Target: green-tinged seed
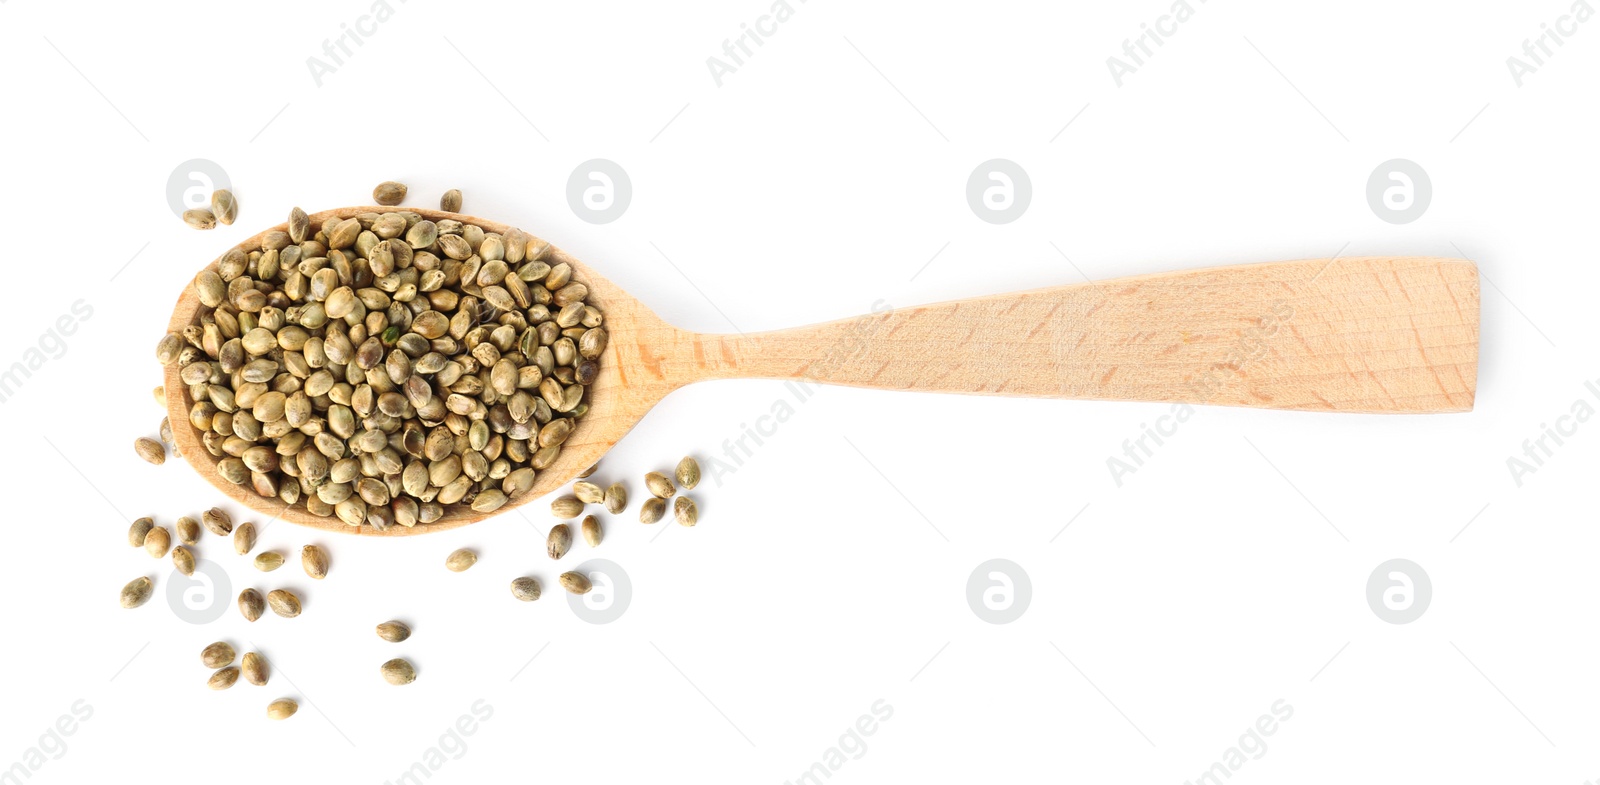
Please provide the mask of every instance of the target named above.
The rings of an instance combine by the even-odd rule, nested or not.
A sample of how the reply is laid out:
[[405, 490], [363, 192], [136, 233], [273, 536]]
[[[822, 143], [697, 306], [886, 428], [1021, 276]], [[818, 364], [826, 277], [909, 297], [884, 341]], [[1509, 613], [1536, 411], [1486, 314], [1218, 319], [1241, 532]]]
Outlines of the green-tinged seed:
[[180, 545], [172, 549], [171, 556], [176, 570], [187, 577], [193, 574], [196, 566], [196, 560], [192, 551], [186, 546]]
[[233, 532], [233, 545], [236, 552], [241, 555], [248, 554], [255, 546], [257, 539], [257, 532], [254, 523], [246, 521], [240, 524]]
[[146, 603], [153, 594], [153, 582], [147, 577], [139, 577], [125, 585], [121, 591], [120, 600], [121, 607], [129, 609], [136, 608]]
[[140, 458], [152, 464], [157, 465], [163, 464], [166, 458], [166, 449], [159, 441], [145, 437], [139, 437], [135, 443], [135, 450]]
[[559, 560], [567, 553], [570, 548], [572, 541], [571, 529], [567, 524], [563, 523], [552, 527], [547, 537], [547, 555], [554, 560]]
[[685, 456], [677, 465], [675, 475], [678, 484], [687, 490], [691, 490], [697, 486], [701, 477], [699, 463], [692, 457]]
[[128, 541], [130, 546], [135, 547], [143, 547], [148, 534], [154, 526], [152, 517], [143, 517], [134, 521], [130, 526], [128, 533]]
[[241, 613], [247, 621], [253, 622], [259, 619], [265, 611], [266, 601], [257, 589], [251, 588], [246, 588], [239, 594], [238, 603]]
[[581, 515], [585, 504], [574, 496], [562, 496], [554, 500], [551, 505], [552, 514], [559, 519], [572, 519]]
[[580, 595], [588, 593], [592, 589], [592, 584], [589, 578], [581, 573], [568, 571], [560, 575], [559, 580], [562, 586], [570, 593]]
[[604, 497], [604, 506], [609, 513], [618, 514], [625, 510], [627, 502], [627, 491], [621, 482], [616, 482], [607, 488]]
[[640, 510], [640, 522], [646, 524], [653, 524], [661, 520], [665, 513], [666, 505], [666, 501], [658, 497], [652, 497], [644, 502]]
[[440, 210], [453, 213], [460, 213], [462, 205], [462, 192], [458, 189], [450, 189], [441, 196], [440, 203]]
[[698, 517], [698, 511], [696, 503], [687, 496], [679, 496], [674, 503], [674, 515], [677, 522], [681, 525], [687, 527], [692, 527], [696, 525]]
[[180, 542], [191, 545], [196, 544], [200, 536], [201, 530], [200, 524], [193, 517], [183, 516], [176, 521], [175, 528]]
[[224, 189], [214, 190], [210, 198], [210, 208], [217, 222], [226, 225], [232, 225], [237, 215], [237, 202], [231, 191]]
[[213, 213], [209, 209], [197, 208], [186, 210], [182, 213], [182, 218], [185, 223], [192, 228], [200, 230], [209, 230], [214, 228], [217, 222]]
[[415, 668], [411, 663], [403, 658], [394, 658], [382, 664], [380, 671], [383, 678], [390, 684], [398, 686], [413, 683], [416, 678]]
[[147, 553], [153, 558], [161, 558], [166, 556], [171, 545], [171, 536], [166, 528], [157, 526], [151, 529], [144, 538], [143, 545]]
[[408, 625], [396, 620], [392, 620], [376, 625], [376, 633], [381, 639], [393, 643], [403, 642], [411, 636], [411, 631]]
[[534, 577], [520, 577], [513, 580], [511, 584], [511, 592], [516, 599], [525, 602], [537, 601], [541, 595], [541, 588], [539, 582]]
[[664, 499], [672, 497], [676, 491], [671, 479], [659, 472], [650, 472], [645, 477], [645, 483], [650, 493], [659, 498]]
[[269, 665], [264, 657], [256, 652], [249, 652], [244, 654], [241, 660], [241, 674], [246, 681], [255, 686], [264, 686], [268, 683], [270, 675]]
[[586, 479], [593, 475], [598, 468], [599, 465], [597, 461], [595, 464], [592, 464], [576, 477], [579, 479]]
[[236, 655], [234, 648], [226, 642], [219, 641], [206, 646], [201, 653], [201, 662], [207, 668], [215, 670], [232, 664]]
[[405, 197], [408, 189], [404, 184], [392, 181], [384, 181], [373, 189], [373, 199], [377, 204], [387, 206], [399, 205]]
[[294, 618], [301, 614], [302, 606], [299, 598], [292, 592], [280, 589], [271, 591], [267, 596], [268, 605], [276, 615], [286, 618]]
[[473, 566], [477, 560], [477, 554], [470, 549], [462, 548], [451, 553], [447, 558], [445, 563], [447, 568], [454, 572], [462, 572]]
[[313, 579], [321, 580], [327, 576], [330, 566], [330, 560], [326, 551], [318, 545], [305, 545], [302, 550], [302, 563], [305, 573]]
[[586, 543], [591, 547], [599, 546], [603, 538], [603, 530], [596, 516], [590, 515], [584, 518], [581, 525], [581, 530]]
[[298, 703], [291, 699], [281, 699], [271, 702], [267, 709], [267, 715], [270, 720], [285, 720], [294, 715], [298, 709]]
[[256, 569], [263, 572], [269, 572], [277, 569], [282, 566], [285, 561], [283, 554], [275, 551], [268, 551], [257, 555], [253, 562]]

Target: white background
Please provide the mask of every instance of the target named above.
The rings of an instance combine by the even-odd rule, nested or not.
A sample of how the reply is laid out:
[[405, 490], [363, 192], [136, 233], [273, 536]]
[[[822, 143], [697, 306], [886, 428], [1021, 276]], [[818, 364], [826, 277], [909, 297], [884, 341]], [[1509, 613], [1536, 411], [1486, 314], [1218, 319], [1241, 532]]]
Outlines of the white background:
[[[1189, 781], [1204, 773], [1280, 698], [1294, 713], [1229, 782], [1581, 782], [1599, 777], [1594, 483], [1600, 425], [1585, 425], [1518, 488], [1505, 462], [1572, 405], [1600, 375], [1594, 317], [1598, 21], [1589, 21], [1518, 87], [1505, 63], [1570, 4], [1194, 2], [1194, 15], [1118, 88], [1105, 63], [1170, 4], [866, 4], [809, 0], [719, 87], [706, 66], [767, 2], [548, 4], [406, 1], [318, 88], [305, 61], [369, 10], [369, 2], [72, 4], [9, 0], [0, 5], [0, 70], [5, 76], [0, 208], [10, 227], [0, 365], [15, 363], [80, 298], [94, 310], [65, 346], [2, 404], [7, 508], [0, 768], [47, 751], [30, 784], [198, 777], [232, 782], [395, 781], [481, 700], [493, 710], [426, 781], [785, 782], [804, 774], [880, 699], [894, 711], [827, 781]], [[208, 534], [197, 549], [243, 586], [302, 590], [302, 617], [186, 623], [159, 596], [172, 569], [125, 545], [127, 521], [148, 514], [164, 525], [223, 501], [180, 460], [149, 467], [129, 447], [156, 428], [154, 347], [181, 287], [220, 250], [288, 214], [366, 202], [383, 179], [406, 181], [418, 207], [459, 186], [469, 212], [522, 226], [583, 259], [680, 326], [707, 332], [773, 329], [930, 301], [1188, 267], [1345, 254], [1469, 255], [1483, 272], [1482, 352], [1476, 409], [1469, 414], [1395, 417], [1202, 408], [1136, 473], [1115, 484], [1105, 461], [1169, 406], [820, 390], [735, 472], [701, 485], [697, 529], [637, 524], [642, 475], [690, 453], [709, 459], [788, 393], [779, 382], [706, 383], [674, 393], [604, 460], [599, 478], [626, 480], [636, 500], [596, 551], [579, 544], [560, 566], [543, 556], [544, 503], [458, 531], [400, 540], [364, 541], [272, 523], [259, 546], [291, 553], [314, 541], [332, 552], [332, 575], [314, 584], [292, 564], [265, 576]], [[166, 184], [175, 167], [197, 157], [224, 167], [240, 203], [239, 223], [207, 233], [187, 229], [167, 207]], [[553, 577], [590, 556], [619, 562], [632, 578], [633, 603], [618, 622], [590, 626], [571, 613]], [[1399, 227], [1378, 220], [1364, 197], [1368, 174], [1392, 157], [1414, 160], [1432, 176], [1433, 201], [1421, 219]], [[1035, 195], [1022, 219], [999, 227], [976, 219], [964, 190], [976, 164], [998, 156], [1028, 170]], [[1432, 577], [1433, 605], [1411, 625], [1380, 621], [1364, 597], [1368, 574], [1389, 558], [1413, 559]], [[988, 625], [965, 602], [968, 574], [991, 557], [1018, 562], [1032, 579], [1032, 605], [1014, 624]], [[617, 222], [591, 226], [566, 203], [567, 177], [590, 158], [614, 160], [630, 173], [634, 200]], [[264, 652], [276, 668], [270, 685], [209, 692], [197, 652], [217, 639]], [[116, 606], [118, 588], [138, 574], [156, 577], [159, 598], [133, 612]], [[416, 684], [390, 688], [376, 668], [398, 654], [418, 664]], [[59, 744], [46, 733], [80, 699], [93, 713]], [[386, 645], [370, 629], [391, 616], [414, 623], [411, 641]], [[546, 597], [520, 605], [505, 587], [524, 573], [542, 578]], [[445, 572], [444, 555], [461, 546], [482, 554], [470, 573]], [[303, 703], [292, 721], [268, 723], [265, 704], [288, 695]]]

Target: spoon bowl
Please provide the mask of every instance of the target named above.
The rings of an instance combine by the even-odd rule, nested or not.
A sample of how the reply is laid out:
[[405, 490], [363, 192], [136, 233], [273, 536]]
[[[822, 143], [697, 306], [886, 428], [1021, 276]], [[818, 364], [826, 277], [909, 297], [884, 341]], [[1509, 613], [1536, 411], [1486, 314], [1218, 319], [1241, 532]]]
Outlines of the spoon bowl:
[[[617, 336], [641, 336], [654, 342], [669, 342], [688, 335], [665, 324], [638, 301], [576, 259], [552, 246], [539, 258], [553, 265], [564, 261], [572, 267], [574, 279], [589, 287], [588, 302], [602, 311], [611, 340], [600, 361], [600, 372], [584, 396], [591, 409], [581, 418], [552, 465], [536, 473], [534, 485], [494, 512], [480, 513], [463, 504], [447, 506], [441, 519], [412, 527], [394, 526], [381, 532], [369, 526], [351, 527], [336, 517], [319, 517], [306, 510], [303, 502], [287, 506], [280, 499], [261, 497], [248, 485], [230, 483], [218, 472], [219, 457], [211, 455], [200, 442], [201, 432], [190, 423], [189, 412], [194, 404], [186, 384], [181, 381], [177, 362], [164, 368], [168, 410], [174, 438], [181, 455], [209, 482], [232, 499], [263, 514], [313, 528], [369, 536], [405, 536], [458, 528], [508, 510], [552, 492], [594, 463], [632, 427], [653, 404], [673, 388], [652, 384], [650, 379], [628, 379], [618, 358], [626, 354]], [[467, 215], [427, 209], [371, 206], [338, 208], [309, 215], [314, 228], [330, 218], [350, 218], [362, 213], [404, 210], [434, 221], [452, 219], [503, 235], [513, 226]], [[199, 322], [202, 306], [192, 285], [186, 286], [173, 311], [168, 330], [174, 333]], [[278, 224], [236, 244], [241, 250], [259, 249], [264, 236], [273, 231], [287, 231], [287, 224]]]
[[[552, 246], [539, 259], [568, 265], [589, 290], [588, 301], [602, 312], [609, 339], [585, 398], [589, 406], [552, 465], [536, 473], [534, 485], [493, 512], [480, 513], [463, 504], [450, 505], [436, 522], [378, 530], [319, 516], [224, 479], [188, 417], [193, 402], [176, 362], [164, 368], [169, 418], [179, 452], [200, 474], [230, 498], [265, 515], [320, 529], [366, 536], [403, 536], [454, 529], [505, 512], [555, 491], [598, 460], [669, 392], [697, 380], [762, 377], [873, 388], [995, 395], [1222, 405], [1330, 412], [1387, 413], [1463, 412], [1472, 409], [1477, 373], [1479, 294], [1476, 266], [1470, 261], [1421, 257], [1356, 257], [1226, 266], [1061, 286], [897, 309], [881, 306], [863, 317], [759, 334], [707, 335], [676, 329], [584, 263]], [[471, 216], [419, 208], [345, 207], [310, 215], [312, 226], [365, 213], [404, 210], [431, 220], [452, 219], [503, 235], [511, 226]], [[201, 304], [193, 286], [187, 285], [173, 310], [169, 332], [199, 323]], [[259, 249], [266, 233], [288, 229], [281, 223], [237, 244], [243, 250]]]

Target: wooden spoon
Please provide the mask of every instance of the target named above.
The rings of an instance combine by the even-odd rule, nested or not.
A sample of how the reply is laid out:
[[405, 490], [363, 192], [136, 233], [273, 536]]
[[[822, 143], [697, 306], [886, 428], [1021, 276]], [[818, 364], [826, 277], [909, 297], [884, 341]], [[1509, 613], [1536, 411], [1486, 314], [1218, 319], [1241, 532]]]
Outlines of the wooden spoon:
[[[695, 381], [730, 378], [769, 378], [887, 389], [1079, 399], [1171, 402], [1335, 412], [1398, 413], [1460, 412], [1472, 409], [1476, 380], [1479, 292], [1476, 267], [1470, 261], [1414, 257], [1359, 257], [1229, 266], [1140, 276], [891, 309], [884, 307], [867, 316], [788, 330], [742, 335], [702, 335], [674, 328], [592, 269], [552, 246], [543, 259], [571, 264], [574, 278], [589, 286], [589, 302], [602, 310], [610, 339], [588, 398], [589, 408], [553, 465], [538, 473], [533, 489], [508, 502], [497, 514], [555, 491], [601, 457], [669, 392]], [[175, 439], [184, 457], [220, 491], [263, 514], [326, 530], [369, 535], [407, 535], [455, 528], [491, 516], [458, 504], [435, 523], [378, 531], [308, 514], [302, 503], [289, 507], [222, 479], [187, 415], [192, 405], [176, 364], [166, 367], [167, 401]], [[188, 285], [174, 308], [170, 331], [198, 323], [199, 301]], [[435, 221], [448, 217], [502, 234], [511, 227], [491, 221], [433, 210], [403, 208]], [[401, 208], [347, 207], [311, 215], [314, 228], [327, 219]], [[239, 244], [242, 249], [260, 248], [261, 234]]]

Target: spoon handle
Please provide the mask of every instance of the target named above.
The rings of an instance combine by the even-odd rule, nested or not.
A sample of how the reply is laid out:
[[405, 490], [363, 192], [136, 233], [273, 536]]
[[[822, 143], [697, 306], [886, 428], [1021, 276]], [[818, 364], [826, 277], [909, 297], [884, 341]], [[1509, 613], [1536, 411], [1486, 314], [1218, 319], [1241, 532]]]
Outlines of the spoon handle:
[[1477, 366], [1479, 291], [1476, 266], [1470, 261], [1419, 257], [1364, 257], [1242, 265], [1148, 275], [919, 306], [892, 307], [881, 301], [870, 314], [858, 318], [763, 334], [702, 336], [712, 347], [701, 378], [784, 378], [861, 387], [996, 395], [1186, 403], [1347, 412], [1404, 413], [1469, 411], [1473, 406]]

